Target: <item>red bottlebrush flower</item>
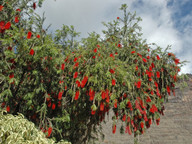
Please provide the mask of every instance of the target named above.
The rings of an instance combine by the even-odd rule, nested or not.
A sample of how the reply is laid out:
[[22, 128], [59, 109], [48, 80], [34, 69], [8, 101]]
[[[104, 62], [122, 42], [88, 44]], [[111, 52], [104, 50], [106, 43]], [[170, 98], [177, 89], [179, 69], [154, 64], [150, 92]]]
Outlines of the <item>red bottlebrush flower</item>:
[[81, 88], [83, 88], [87, 82], [88, 78], [88, 76], [84, 76], [83, 80], [81, 82]]
[[75, 62], [79, 59], [75, 57], [73, 61]]
[[113, 125], [112, 130], [113, 135], [116, 131], [116, 125]]
[[152, 96], [154, 93], [152, 89], [151, 94]]
[[151, 64], [152, 68], [156, 68], [155, 67], [154, 63]]
[[7, 22], [4, 27], [4, 29], [9, 29], [11, 26], [11, 22]]
[[114, 87], [116, 83], [115, 79], [112, 79], [112, 84]]
[[135, 70], [138, 71], [138, 66], [136, 66]]
[[65, 86], [65, 90], [67, 90], [67, 86]]
[[51, 101], [49, 101], [47, 105], [49, 107], [51, 107]]
[[73, 68], [75, 68], [79, 66], [79, 65], [78, 61], [77, 64], [76, 62]]
[[14, 73], [11, 73], [9, 76], [10, 80], [12, 78], [14, 78]]
[[150, 112], [153, 113], [157, 112], [158, 110], [156, 106], [155, 105], [154, 103], [150, 109]]
[[122, 118], [122, 121], [125, 121], [126, 119], [126, 115], [124, 114]]
[[143, 113], [143, 111], [140, 106], [137, 100], [135, 100], [135, 108], [139, 110], [142, 115]]
[[128, 132], [129, 136], [130, 135], [132, 134], [131, 130], [129, 126], [126, 127], [126, 128]]
[[93, 115], [95, 115], [95, 112], [97, 112], [92, 110], [91, 113]]
[[80, 87], [80, 83], [77, 79], [76, 82], [76, 83], [78, 87]]
[[29, 54], [32, 55], [34, 55], [34, 51], [35, 50], [31, 49]]
[[36, 3], [33, 3], [33, 8], [35, 11], [36, 7]]
[[77, 91], [76, 92], [74, 100], [77, 100], [79, 96], [79, 90]]
[[35, 37], [40, 38], [40, 35], [39, 34]]
[[4, 7], [1, 5], [0, 6], [0, 11], [2, 11]]
[[127, 105], [130, 110], [132, 111], [133, 110], [132, 105], [130, 101], [128, 101]]
[[150, 65], [149, 70], [152, 71], [152, 66], [151, 67]]
[[119, 19], [119, 17], [116, 18]]
[[149, 53], [150, 51], [150, 49], [146, 49], [148, 50]]
[[50, 137], [50, 136], [52, 132], [52, 127], [49, 127], [48, 130], [48, 136], [46, 137]]
[[131, 54], [135, 53], [135, 51], [132, 51]]
[[117, 99], [115, 99], [114, 108], [117, 108]]
[[157, 120], [156, 118], [156, 124], [159, 125], [160, 119], [159, 117]]
[[111, 56], [109, 57], [114, 58], [114, 55], [112, 54], [109, 55]]
[[171, 87], [167, 86], [167, 91], [170, 96], [170, 88]]
[[140, 88], [141, 86], [141, 80], [137, 82], [137, 88]]
[[125, 98], [127, 98], [127, 94], [125, 92], [123, 96]]
[[142, 122], [141, 121], [140, 126], [143, 130], [144, 126], [144, 123]]
[[94, 51], [95, 54], [97, 52], [97, 48], [95, 48]]
[[27, 35], [27, 39], [30, 39], [32, 35], [32, 32], [29, 31]]
[[158, 70], [156, 73], [157, 78], [160, 78], [160, 72]]
[[102, 99], [105, 99], [105, 95], [106, 95], [105, 91], [102, 91], [102, 95], [101, 93], [102, 97]]
[[62, 98], [63, 92], [59, 92], [58, 96], [58, 100], [61, 100]]
[[21, 12], [21, 10], [19, 9], [17, 9], [15, 10]]
[[90, 100], [91, 102], [94, 98], [95, 94], [94, 90], [91, 89], [91, 87], [89, 91]]
[[18, 23], [19, 21], [18, 16], [16, 16], [15, 19], [15, 23]]
[[150, 56], [147, 56], [147, 59], [150, 59]]
[[77, 78], [78, 74], [78, 72], [75, 72], [73, 77], [74, 79]]
[[156, 82], [154, 82], [155, 86], [158, 87], [158, 83]]
[[149, 96], [147, 96], [146, 102], [151, 102], [151, 100]]
[[91, 57], [94, 59], [97, 57], [95, 56]]
[[176, 64], [181, 63], [179, 61], [181, 60], [177, 59], [174, 59], [175, 64], [178, 65]]
[[147, 63], [146, 62], [148, 61], [144, 58], [143, 57], [143, 62]]
[[111, 74], [114, 74], [116, 72], [112, 69], [109, 70]]
[[104, 109], [104, 103], [102, 101], [100, 104], [100, 111], [103, 111]]
[[161, 60], [160, 59], [159, 55], [155, 56], [157, 57], [157, 60]]
[[7, 112], [10, 112], [10, 106], [7, 106], [6, 109]]
[[152, 123], [152, 119], [151, 118], [149, 119], [148, 120], [149, 125], [153, 124]]
[[118, 47], [121, 48], [123, 46], [120, 44], [118, 44]]
[[64, 62], [62, 65], [61, 63], [61, 70], [64, 70], [65, 66]]
[[98, 48], [100, 48], [100, 45], [97, 45]]
[[52, 110], [54, 110], [56, 106], [54, 102], [52, 105]]

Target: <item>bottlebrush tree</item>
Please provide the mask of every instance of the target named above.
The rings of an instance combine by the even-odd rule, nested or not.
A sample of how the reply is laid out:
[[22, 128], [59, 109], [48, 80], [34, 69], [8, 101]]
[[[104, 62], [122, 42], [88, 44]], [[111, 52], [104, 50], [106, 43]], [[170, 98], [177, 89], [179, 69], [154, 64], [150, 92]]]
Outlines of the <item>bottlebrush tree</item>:
[[[97, 33], [91, 33], [88, 37], [83, 39], [80, 43], [75, 42], [73, 38], [78, 35], [72, 27], [63, 26], [62, 30], [57, 30], [56, 35], [54, 39], [44, 31], [42, 29], [43, 19], [21, 9], [19, 5], [14, 6], [14, 1], [6, 2], [4, 1], [0, 4], [2, 8], [0, 12], [4, 15], [1, 25], [1, 34], [0, 45], [2, 53], [0, 56], [1, 61], [0, 68], [0, 84], [1, 88], [0, 93], [2, 108], [6, 109], [9, 113], [15, 114], [18, 112], [22, 113], [25, 117], [35, 123], [43, 132], [47, 133], [47, 137], [51, 137], [58, 141], [62, 139], [66, 139], [73, 143], [86, 143], [93, 137], [91, 133], [99, 131], [98, 126], [105, 118], [111, 108], [114, 113], [113, 119], [112, 132], [116, 133], [116, 124], [119, 119], [125, 123], [122, 127], [125, 133], [134, 134], [136, 140], [138, 135], [143, 134], [146, 129], [149, 128], [154, 120], [158, 125], [160, 121], [160, 115], [163, 115], [164, 105], [164, 101], [168, 100], [168, 96], [174, 91], [174, 87], [182, 64], [173, 53], [169, 52], [169, 46], [164, 50], [154, 44], [153, 45], [147, 44], [145, 40], [142, 40], [138, 23], [141, 19], [137, 18], [135, 14], [127, 13], [127, 7], [124, 3], [120, 8], [124, 13], [124, 18], [116, 17], [118, 18], [109, 24], [103, 23], [109, 29], [102, 32], [106, 36], [102, 39]], [[20, 17], [16, 18], [21, 12], [34, 16], [29, 19]], [[35, 1], [26, 1], [29, 7], [31, 6], [31, 11], [37, 7]], [[12, 14], [8, 16], [6, 14], [8, 10]], [[66, 39], [67, 35], [71, 36], [71, 39]]]

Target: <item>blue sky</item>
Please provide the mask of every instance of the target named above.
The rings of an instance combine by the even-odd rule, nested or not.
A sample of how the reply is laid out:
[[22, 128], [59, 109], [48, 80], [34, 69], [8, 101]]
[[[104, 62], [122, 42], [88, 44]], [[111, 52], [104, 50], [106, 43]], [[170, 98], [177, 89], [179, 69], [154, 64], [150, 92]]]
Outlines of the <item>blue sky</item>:
[[166, 49], [167, 45], [172, 45], [171, 51], [175, 53], [178, 58], [182, 61], [186, 60], [190, 62], [181, 68], [181, 73], [192, 73], [192, 33], [192, 0], [55, 0], [45, 0], [45, 1], [42, 7], [36, 11], [40, 16], [44, 11], [46, 18], [45, 27], [52, 23], [52, 25], [49, 31], [53, 32], [57, 29], [61, 28], [63, 24], [68, 25], [74, 25], [76, 31], [81, 32], [81, 37], [87, 37], [89, 33], [94, 31], [102, 35], [102, 30], [105, 29], [101, 22], [108, 22], [122, 16], [122, 13], [119, 9], [122, 4], [126, 3], [128, 6], [130, 11], [132, 12], [136, 11], [137, 15], [142, 18], [142, 22], [140, 22], [140, 26], [142, 27], [143, 39], [147, 39], [147, 43], [155, 43], [161, 47]]

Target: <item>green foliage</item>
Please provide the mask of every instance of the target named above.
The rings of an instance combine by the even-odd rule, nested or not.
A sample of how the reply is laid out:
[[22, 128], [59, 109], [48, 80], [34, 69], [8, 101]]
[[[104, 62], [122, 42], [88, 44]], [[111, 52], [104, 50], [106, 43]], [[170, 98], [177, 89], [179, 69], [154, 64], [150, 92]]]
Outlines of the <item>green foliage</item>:
[[17, 116], [14, 116], [10, 114], [7, 114], [7, 112], [1, 110], [0, 113], [0, 142], [4, 144], [11, 144], [15, 143], [22, 144], [37, 144], [41, 143], [46, 144], [71, 144], [70, 142], [62, 141], [61, 141], [57, 143], [54, 140], [46, 138], [46, 135], [41, 131], [36, 128], [34, 124], [26, 119], [25, 119], [23, 115], [19, 113]]

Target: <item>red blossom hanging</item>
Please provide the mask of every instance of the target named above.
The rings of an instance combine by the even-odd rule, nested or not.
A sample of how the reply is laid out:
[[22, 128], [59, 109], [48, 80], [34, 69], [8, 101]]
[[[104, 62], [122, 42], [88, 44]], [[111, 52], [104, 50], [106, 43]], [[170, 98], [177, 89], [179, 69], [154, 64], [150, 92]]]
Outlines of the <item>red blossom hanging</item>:
[[74, 79], [77, 78], [78, 74], [78, 72], [75, 72], [73, 77]]
[[27, 39], [31, 39], [32, 34], [33, 33], [29, 31], [27, 35]]
[[79, 96], [79, 92], [80, 94], [79, 90], [77, 91], [76, 92], [74, 100], [77, 100]]
[[81, 88], [83, 88], [87, 82], [88, 78], [88, 76], [84, 76], [83, 80], [81, 82]]
[[61, 70], [64, 70], [65, 66], [64, 62], [62, 65], [61, 63]]
[[34, 55], [34, 51], [35, 50], [31, 49], [29, 54], [32, 55]]
[[160, 72], [158, 70], [156, 73], [157, 78], [160, 78]]

